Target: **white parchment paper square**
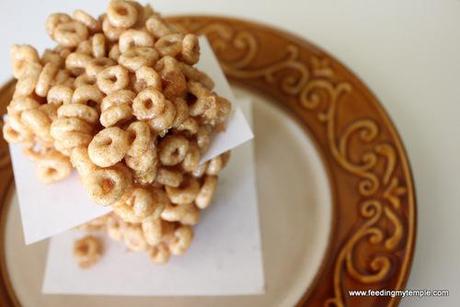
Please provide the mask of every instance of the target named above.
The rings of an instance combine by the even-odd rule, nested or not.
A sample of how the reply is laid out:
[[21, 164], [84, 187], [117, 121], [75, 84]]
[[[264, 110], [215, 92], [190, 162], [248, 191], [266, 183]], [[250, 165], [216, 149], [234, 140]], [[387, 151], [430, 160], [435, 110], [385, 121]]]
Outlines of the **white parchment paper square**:
[[[34, 163], [23, 155], [20, 145], [10, 145], [10, 150], [22, 221], [25, 241], [27, 245], [60, 233], [111, 211], [111, 209], [96, 205], [90, 198], [80, 182], [76, 173], [60, 182], [47, 185], [39, 181], [36, 176]], [[201, 161], [204, 162], [253, 138], [253, 134], [240, 108], [236, 104], [227, 124], [226, 130], [215, 137], [212, 141], [210, 148]], [[200, 44], [202, 54], [198, 66], [215, 80], [215, 91], [234, 103], [235, 99], [228, 83], [207, 40], [202, 36]]]
[[[195, 237], [191, 247], [185, 255], [172, 258], [166, 266], [152, 264], [145, 253], [135, 253], [127, 251], [120, 242], [105, 239], [106, 251], [101, 261], [88, 270], [79, 269], [73, 257], [72, 250], [74, 240], [83, 234], [76, 231], [68, 231], [51, 239], [43, 287], [43, 292], [50, 294], [83, 294], [116, 295], [160, 296], [213, 295], [227, 295], [260, 294], [264, 292], [264, 280], [255, 179], [253, 143], [249, 142], [233, 150], [230, 162], [220, 177], [218, 189], [215, 199], [211, 206], [203, 212], [201, 222], [195, 228]], [[242, 105], [249, 113], [248, 102], [243, 101]]]

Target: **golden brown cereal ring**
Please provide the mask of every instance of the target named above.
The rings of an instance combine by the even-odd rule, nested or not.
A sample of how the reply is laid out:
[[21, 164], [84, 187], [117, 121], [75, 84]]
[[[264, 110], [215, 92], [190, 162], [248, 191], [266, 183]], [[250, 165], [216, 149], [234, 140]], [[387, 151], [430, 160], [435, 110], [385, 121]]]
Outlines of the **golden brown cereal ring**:
[[173, 255], [181, 255], [185, 253], [190, 246], [193, 239], [193, 229], [189, 226], [182, 226], [175, 230], [174, 235], [174, 240], [168, 244], [170, 250]]
[[22, 133], [18, 131], [13, 129], [9, 123], [8, 122], [4, 124], [2, 130], [3, 136], [8, 143], [18, 143], [26, 141], [23, 134], [20, 134]]
[[37, 173], [40, 180], [45, 183], [52, 183], [63, 179], [69, 176], [72, 170], [72, 166], [68, 158], [56, 151], [53, 151], [41, 157], [37, 160]]
[[187, 172], [192, 172], [198, 167], [201, 157], [200, 151], [197, 145], [193, 143], [191, 143], [183, 161], [182, 162], [182, 168]]
[[119, 241], [123, 239], [124, 228], [126, 227], [126, 223], [114, 213], [108, 215], [106, 226], [107, 230], [107, 235], [114, 240]]
[[108, 57], [115, 61], [118, 61], [121, 54], [118, 44], [114, 44], [111, 48], [109, 52], [109, 53]]
[[60, 24], [69, 22], [73, 19], [67, 14], [63, 13], [54, 13], [48, 16], [46, 23], [46, 29], [49, 35], [49, 36], [53, 38], [56, 27]]
[[69, 136], [68, 132], [79, 132], [85, 134], [90, 134], [92, 130], [92, 126], [83, 120], [78, 118], [73, 117], [71, 118], [59, 118], [53, 121], [50, 128], [50, 133], [53, 138], [57, 140], [62, 140], [68, 138]]
[[154, 42], [150, 34], [144, 31], [140, 30], [128, 29], [121, 34], [119, 38], [119, 48], [122, 53], [126, 52], [133, 47], [154, 47]]
[[55, 85], [49, 89], [47, 96], [47, 100], [49, 104], [54, 104], [58, 105], [67, 104], [71, 102], [73, 91], [70, 87], [68, 87], [61, 85]]
[[31, 95], [34, 91], [38, 81], [42, 68], [42, 66], [38, 63], [33, 62], [29, 62], [24, 69], [19, 80], [17, 82], [16, 87], [15, 96], [26, 96]]
[[71, 72], [66, 69], [62, 69], [57, 72], [57, 73], [54, 80], [53, 81], [53, 86], [56, 85], [60, 85], [67, 86], [72, 88], [73, 87], [73, 83], [70, 84], [70, 80], [72, 80]]
[[89, 106], [81, 104], [66, 104], [59, 107], [57, 113], [59, 117], [73, 117], [81, 119], [88, 123], [94, 124], [98, 122], [99, 115], [97, 111], [93, 108]]
[[169, 247], [163, 242], [149, 248], [149, 256], [152, 262], [159, 264], [164, 264], [168, 262], [170, 258], [171, 254], [169, 250]]
[[175, 187], [165, 186], [166, 191], [172, 203], [180, 205], [188, 204], [193, 203], [196, 197], [199, 192], [200, 188], [198, 181], [193, 177], [186, 177], [184, 179], [179, 187]]
[[104, 127], [108, 127], [117, 125], [123, 123], [132, 118], [133, 114], [131, 106], [127, 104], [121, 104], [123, 105], [119, 105], [113, 106], [103, 111], [102, 112], [100, 118], [100, 122]]
[[113, 106], [125, 104], [131, 104], [134, 99], [136, 95], [133, 91], [127, 90], [119, 90], [121, 91], [114, 92], [110, 94], [103, 98], [101, 105], [101, 111], [104, 111]]
[[131, 183], [131, 179], [129, 171], [121, 166], [113, 167], [101, 169], [98, 169], [84, 177], [83, 178], [83, 182], [93, 200], [100, 205], [110, 205], [119, 200]]
[[221, 171], [227, 164], [230, 158], [230, 151], [228, 151], [214, 158], [209, 161], [209, 164], [206, 170], [206, 174], [211, 175], [218, 175]]
[[100, 58], [96, 58], [91, 60], [86, 67], [86, 74], [91, 77], [96, 78], [99, 73], [105, 69], [115, 64], [113, 60], [109, 58], [101, 57]]
[[217, 176], [206, 176], [203, 184], [201, 187], [200, 191], [195, 200], [195, 203], [198, 208], [203, 209], [207, 208], [210, 204], [214, 195], [217, 185]]
[[72, 103], [77, 104], [84, 104], [93, 107], [99, 106], [101, 104], [103, 96], [102, 92], [99, 90], [97, 86], [93, 85], [84, 85], [86, 86], [81, 86], [75, 89], [74, 93], [72, 97]]
[[106, 43], [104, 34], [100, 33], [98, 33], [93, 36], [91, 40], [92, 54], [95, 58], [102, 58], [106, 56]]
[[155, 64], [155, 69], [160, 72], [161, 77], [163, 81], [163, 93], [168, 99], [172, 99], [177, 97], [181, 97], [185, 95], [188, 89], [187, 86], [187, 82], [185, 76], [182, 71], [177, 61], [173, 58], [169, 56], [165, 56]]
[[211, 90], [215, 87], [214, 82], [208, 75], [192, 66], [184, 63], [179, 63], [181, 70], [189, 81], [195, 81], [200, 83], [205, 87], [210, 90]]
[[158, 160], [156, 148], [150, 143], [147, 150], [141, 154], [133, 156], [127, 155], [125, 158], [126, 165], [130, 168], [136, 171], [143, 172], [148, 171], [152, 173], [152, 174], [156, 174], [156, 169], [158, 164]]
[[8, 114], [7, 122], [8, 122], [12, 129], [23, 135], [23, 138], [27, 139], [32, 138], [34, 133], [33, 132], [26, 124], [24, 124], [21, 118], [21, 113], [11, 113], [13, 114]]
[[174, 57], [180, 54], [182, 50], [182, 42], [184, 35], [182, 34], [170, 34], [162, 37], [158, 39], [155, 43], [155, 47], [162, 56], [169, 56]]
[[161, 214], [161, 218], [166, 221], [173, 222], [179, 222], [184, 225], [194, 225], [198, 224], [200, 217], [200, 211], [192, 202], [191, 204], [175, 205], [167, 205], [164, 209]]
[[184, 98], [179, 97], [174, 100], [174, 103], [176, 111], [176, 115], [173, 123], [173, 127], [179, 127], [189, 116], [189, 112], [187, 103]]
[[164, 233], [163, 233], [166, 227], [166, 222], [157, 217], [155, 217], [152, 215], [144, 219], [141, 226], [144, 233], [144, 236], [148, 244], [152, 246], [156, 245], [160, 243], [163, 237]]
[[99, 21], [84, 11], [82, 10], [75, 10], [72, 15], [73, 18], [86, 26], [90, 31], [95, 32], [99, 31], [101, 27]]
[[92, 173], [97, 170], [97, 166], [93, 164], [88, 155], [87, 148], [82, 146], [83, 147], [77, 147], [75, 148], [71, 151], [70, 160], [72, 164], [81, 176], [84, 177]]
[[144, 188], [139, 187], [135, 187], [125, 192], [123, 196], [113, 205], [113, 209], [116, 214], [122, 218], [125, 222], [134, 223], [138, 223], [142, 222], [145, 218], [151, 215], [155, 210], [156, 205], [152, 195], [149, 191]]
[[158, 171], [155, 181], [166, 186], [175, 187], [179, 187], [183, 180], [183, 176], [181, 172], [164, 168], [159, 168]]
[[128, 249], [132, 251], [144, 251], [147, 249], [148, 245], [144, 237], [142, 229], [140, 225], [138, 224], [127, 224], [126, 228], [124, 226], [123, 240]]
[[125, 29], [126, 28], [122, 28], [114, 27], [105, 16], [102, 19], [102, 28], [104, 33], [108, 40], [114, 42], [118, 40], [121, 34]]
[[51, 63], [47, 63], [43, 68], [40, 74], [35, 88], [35, 92], [38, 96], [45, 97], [46, 97], [51, 86], [54, 78], [58, 71], [58, 66], [55, 64]]
[[12, 100], [7, 108], [8, 114], [10, 115], [14, 113], [20, 113], [23, 111], [37, 108], [40, 106], [39, 102], [32, 98], [30, 97], [21, 96], [17, 97]]
[[162, 164], [168, 166], [172, 166], [181, 163], [185, 157], [188, 151], [189, 147], [189, 141], [184, 137], [180, 135], [170, 135], [165, 137], [162, 141], [159, 146], [159, 157]]
[[53, 33], [53, 39], [60, 45], [67, 47], [77, 47], [79, 43], [87, 39], [89, 34], [86, 26], [79, 22], [75, 21], [67, 21], [69, 22], [64, 22], [57, 25]]
[[38, 53], [36, 49], [29, 45], [13, 45], [10, 50], [10, 55], [12, 63], [13, 71], [13, 76], [18, 80], [22, 75], [26, 67], [29, 63], [39, 63], [39, 58]]
[[147, 88], [141, 92], [137, 95], [133, 102], [133, 112], [137, 119], [142, 120], [146, 120], [155, 118], [157, 116], [161, 115], [165, 108], [166, 100], [161, 92], [152, 88]]
[[82, 74], [75, 79], [74, 84], [75, 88], [76, 88], [87, 85], [96, 85], [96, 78], [94, 77], [90, 77], [85, 73], [83, 74]]
[[135, 121], [128, 126], [127, 131], [129, 136], [130, 146], [127, 154], [131, 156], [137, 156], [141, 155], [147, 151], [150, 147], [152, 139], [151, 132], [148, 124], [144, 122], [140, 121]]
[[[142, 66], [142, 67], [136, 70], [135, 74], [136, 80], [134, 86], [134, 87], [137, 92], [141, 92], [142, 91], [148, 87], [158, 90], [161, 90], [161, 79], [159, 75], [153, 68], [146, 66]], [[186, 104], [185, 100], [184, 103]]]
[[88, 268], [90, 267], [99, 261], [103, 253], [103, 248], [101, 240], [91, 235], [88, 235], [74, 242], [74, 256], [78, 264], [82, 268]]
[[134, 170], [134, 176], [135, 182], [136, 182], [142, 185], [146, 185], [154, 183], [154, 181], [157, 175], [157, 165], [155, 164], [151, 169], [143, 170], [142, 171]]
[[77, 48], [75, 51], [76, 53], [90, 55], [91, 57], [92, 53], [92, 48], [91, 41], [89, 40], [85, 40], [78, 44]]
[[147, 122], [154, 131], [158, 131], [160, 136], [164, 136], [165, 133], [166, 135], [167, 130], [171, 128], [173, 124], [175, 118], [176, 110], [174, 105], [171, 101], [167, 100], [165, 100], [165, 104], [163, 112], [159, 115], [152, 119]]
[[91, 56], [87, 54], [74, 52], [74, 53], [69, 54], [65, 61], [66, 70], [67, 69], [73, 73], [75, 75], [79, 75], [83, 73], [88, 65], [92, 59], [92, 57]]
[[43, 54], [41, 58], [41, 62], [43, 66], [44, 65], [48, 63], [52, 63], [56, 65], [60, 68], [64, 65], [65, 61], [65, 59], [59, 55], [56, 51], [48, 49], [46, 49]]
[[42, 104], [44, 105], [40, 105], [38, 109], [46, 114], [46, 115], [51, 121], [55, 121], [53, 120], [57, 119], [57, 114], [58, 106], [54, 104]]
[[88, 146], [92, 139], [91, 135], [87, 133], [78, 131], [68, 131], [70, 132], [65, 132], [60, 135], [59, 139], [56, 139], [55, 146], [57, 149], [59, 146], [60, 150], [59, 151], [66, 155], [70, 155], [72, 149], [76, 147], [84, 146]]
[[135, 7], [132, 3], [128, 1], [118, 0], [112, 0], [109, 5], [107, 12], [107, 18], [111, 25], [122, 28], [128, 28], [132, 26], [137, 22], [138, 12]]
[[144, 23], [148, 31], [156, 38], [158, 38], [171, 34], [172, 32], [164, 21], [157, 15], [154, 15], [147, 19], [148, 20]]
[[191, 136], [197, 134], [199, 130], [199, 125], [197, 121], [197, 120], [192, 117], [189, 117], [179, 125], [176, 129], [179, 131], [180, 131], [188, 136]]
[[200, 55], [200, 48], [197, 36], [193, 34], [186, 34], [183, 39], [182, 44], [181, 57], [185, 63], [193, 65], [197, 63], [199, 59]]
[[155, 64], [159, 57], [158, 52], [154, 48], [146, 47], [134, 47], [120, 54], [118, 60], [121, 65], [134, 72], [140, 68], [144, 66], [151, 66]]
[[126, 88], [129, 83], [129, 79], [128, 72], [123, 66], [117, 65], [106, 68], [97, 75], [97, 84], [100, 90], [106, 94], [109, 94]]
[[110, 127], [102, 130], [95, 135], [88, 147], [88, 153], [90, 158], [92, 162], [98, 166], [103, 167], [108, 167], [114, 165], [123, 159], [129, 148], [128, 133], [125, 131], [117, 127]]
[[22, 122], [40, 138], [45, 141], [51, 140], [50, 131], [51, 120], [46, 114], [38, 109], [27, 110], [22, 112], [21, 117]]
[[203, 152], [207, 151], [208, 148], [210, 144], [210, 132], [208, 128], [206, 127], [201, 126], [198, 130], [196, 135], [196, 139], [198, 147], [199, 147], [201, 152], [203, 153]]

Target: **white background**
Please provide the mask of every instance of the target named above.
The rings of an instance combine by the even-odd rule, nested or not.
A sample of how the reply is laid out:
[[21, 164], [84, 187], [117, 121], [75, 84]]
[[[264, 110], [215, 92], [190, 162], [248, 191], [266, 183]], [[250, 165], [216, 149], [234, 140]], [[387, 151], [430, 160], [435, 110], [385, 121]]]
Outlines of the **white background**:
[[[285, 29], [310, 40], [334, 55], [361, 77], [382, 102], [396, 123], [408, 151], [415, 176], [418, 202], [418, 228], [415, 260], [407, 288], [450, 289], [450, 297], [441, 299], [405, 299], [402, 306], [431, 306], [436, 303], [454, 306], [460, 304], [459, 260], [460, 248], [460, 78], [460, 0], [369, 1], [293, 0], [289, 1], [247, 0], [205, 0], [199, 1], [185, 0], [157, 0], [154, 4], [157, 9], [166, 13], [209, 13], [241, 17], [261, 21]], [[99, 12], [107, 5], [105, 1], [86, 0], [76, 1], [50, 0], [28, 1], [22, 0], [8, 1], [2, 0], [0, 4], [1, 36], [0, 61], [0, 81], [7, 80], [10, 74], [8, 48], [14, 42], [27, 42], [42, 48], [48, 44], [42, 24], [49, 12], [58, 9], [65, 11], [83, 7], [94, 13]]]

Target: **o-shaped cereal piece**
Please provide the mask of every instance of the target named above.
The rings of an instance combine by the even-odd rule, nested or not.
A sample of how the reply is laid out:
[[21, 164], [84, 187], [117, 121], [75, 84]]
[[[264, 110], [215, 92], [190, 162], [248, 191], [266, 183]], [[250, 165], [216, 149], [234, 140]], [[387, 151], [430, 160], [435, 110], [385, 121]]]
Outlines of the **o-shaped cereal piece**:
[[127, 248], [132, 251], [144, 251], [147, 249], [148, 245], [144, 237], [143, 232], [139, 224], [127, 224], [126, 228], [124, 226], [123, 240]]
[[101, 104], [103, 96], [102, 92], [99, 90], [97, 86], [93, 85], [84, 85], [86, 86], [81, 86], [75, 89], [74, 94], [73, 92], [72, 100], [71, 102], [75, 104], [83, 104], [87, 105], [91, 107], [97, 107]]
[[[159, 75], [153, 68], [146, 66], [142, 66], [142, 67], [138, 69], [135, 73], [136, 81], [134, 85], [135, 90], [139, 92], [140, 92], [149, 87], [157, 90], [161, 90], [161, 79]], [[186, 104], [185, 100], [184, 103]]]
[[20, 132], [12, 128], [10, 124], [7, 121], [3, 126], [2, 130], [3, 136], [8, 143], [19, 143], [25, 141], [24, 135]]
[[51, 136], [57, 140], [61, 140], [69, 136], [66, 132], [80, 132], [84, 134], [90, 134], [92, 130], [92, 126], [83, 120], [75, 117], [67, 118], [59, 118], [53, 121], [51, 125], [50, 132]]
[[75, 52], [70, 54], [66, 57], [65, 63], [66, 69], [70, 70], [74, 75], [79, 75], [83, 73], [88, 65], [91, 61], [92, 59], [90, 55], [82, 53]]
[[230, 151], [228, 151], [210, 160], [208, 166], [206, 170], [206, 174], [211, 175], [218, 175], [221, 171], [227, 164], [230, 158]]
[[155, 38], [159, 38], [172, 33], [172, 32], [165, 22], [157, 15], [152, 15], [154, 16], [149, 17], [145, 23], [146, 28]]
[[56, 151], [52, 151], [40, 157], [37, 161], [37, 171], [38, 177], [42, 182], [47, 183], [51, 183], [59, 181], [69, 176], [72, 170], [72, 166], [68, 158]]
[[133, 112], [137, 119], [141, 120], [145, 120], [152, 119], [159, 115], [164, 111], [166, 100], [161, 92], [157, 90], [151, 88], [147, 88], [141, 92], [137, 95], [133, 102]]
[[184, 137], [180, 135], [171, 135], [166, 137], [165, 137], [159, 146], [159, 154], [160, 160], [162, 164], [168, 166], [172, 166], [178, 164], [183, 161], [188, 151], [189, 147], [189, 141]]
[[46, 29], [50, 37], [53, 38], [55, 29], [59, 24], [66, 23], [72, 21], [72, 19], [68, 14], [62, 13], [54, 13], [50, 15], [49, 15], [46, 22]]
[[92, 162], [89, 158], [87, 150], [87, 148], [82, 146], [80, 147], [75, 148], [71, 151], [70, 160], [73, 166], [77, 170], [80, 175], [80, 176], [84, 177], [88, 175], [97, 170], [97, 168]]
[[[154, 202], [154, 199], [151, 192], [145, 188], [139, 187], [135, 187], [128, 191], [122, 196], [120, 200], [116, 202], [113, 206], [114, 212], [122, 218], [125, 222], [134, 223], [138, 223], [142, 222], [145, 218], [153, 214], [157, 209], [161, 212], [162, 208], [158, 208], [158, 204]], [[159, 212], [155, 215], [159, 216]]]
[[197, 36], [193, 34], [186, 34], [183, 40], [182, 44], [181, 57], [187, 64], [191, 64], [192, 65], [197, 63], [199, 59], [200, 55], [200, 48]]
[[51, 86], [53, 80], [58, 71], [58, 66], [55, 64], [51, 63], [47, 63], [43, 68], [39, 76], [36, 86], [35, 91], [37, 95], [42, 97], [46, 97], [49, 90]]
[[94, 136], [88, 147], [88, 153], [91, 160], [95, 165], [102, 167], [108, 167], [114, 165], [123, 159], [129, 148], [129, 141], [127, 132], [117, 127], [110, 127], [102, 130]]
[[164, 264], [168, 262], [170, 258], [171, 254], [169, 248], [165, 243], [162, 242], [154, 246], [151, 246], [149, 250], [149, 256], [152, 262], [159, 264]]
[[91, 60], [86, 67], [86, 73], [88, 76], [96, 78], [98, 74], [106, 68], [111, 66], [114, 65], [114, 61], [112, 59], [103, 57], [99, 57]]
[[170, 101], [169, 100], [165, 100], [164, 110], [161, 114], [150, 120], [148, 122], [151, 128], [155, 131], [159, 132], [159, 136], [164, 136], [166, 134], [167, 130], [171, 128], [175, 119], [176, 111], [174, 104]]
[[155, 174], [155, 169], [157, 168], [158, 162], [157, 152], [152, 142], [148, 145], [148, 149], [144, 152], [140, 154], [134, 156], [126, 155], [125, 160], [127, 166], [132, 169], [136, 171], [142, 172], [149, 171]]
[[91, 235], [88, 235], [74, 242], [73, 252], [76, 260], [78, 264], [81, 268], [88, 268], [98, 262], [101, 257], [103, 252], [103, 248], [101, 240]]
[[134, 47], [120, 54], [118, 61], [121, 65], [134, 72], [144, 66], [151, 66], [155, 64], [159, 57], [158, 52], [154, 48], [146, 47]]
[[176, 115], [173, 123], [173, 127], [179, 127], [189, 116], [189, 110], [187, 102], [183, 98], [179, 97], [174, 100], [174, 104], [176, 109]]
[[72, 17], [76, 20], [83, 24], [87, 27], [93, 32], [95, 32], [99, 31], [101, 26], [99, 21], [84, 11], [78, 9], [73, 12]]
[[152, 140], [151, 137], [151, 132], [149, 126], [145, 122], [141, 121], [135, 121], [128, 126], [127, 130], [129, 137], [130, 146], [127, 154], [131, 156], [139, 156], [146, 152], [149, 148]]
[[217, 176], [206, 176], [204, 180], [204, 182], [195, 200], [195, 203], [198, 208], [203, 209], [207, 208], [210, 204], [214, 195], [217, 185]]
[[200, 211], [192, 202], [191, 204], [175, 205], [167, 205], [164, 209], [161, 214], [161, 218], [166, 221], [175, 222], [179, 222], [184, 225], [194, 225], [198, 224], [200, 217]]
[[131, 104], [131, 103], [136, 96], [136, 95], [133, 91], [127, 90], [119, 90], [121, 91], [114, 92], [110, 94], [103, 98], [101, 105], [101, 111], [104, 111], [113, 106], [125, 104]]
[[152, 215], [143, 220], [141, 227], [144, 233], [144, 236], [148, 244], [152, 246], [159, 244], [163, 240], [164, 236], [172, 232], [173, 228], [173, 224], [163, 220], [159, 218]]
[[82, 182], [88, 191], [92, 199], [98, 204], [105, 206], [110, 205], [120, 199], [131, 183], [132, 178], [129, 171], [120, 165], [117, 166], [103, 169], [98, 169], [88, 174], [82, 178]]
[[192, 136], [198, 133], [199, 129], [199, 125], [197, 121], [197, 120], [192, 117], [188, 117], [188, 118], [179, 125], [178, 125], [176, 129], [181, 132], [188, 136]]
[[19, 97], [14, 98], [7, 107], [8, 114], [10, 115], [14, 113], [14, 114], [18, 114], [26, 110], [34, 109], [39, 107], [40, 106], [39, 102], [34, 99], [30, 97], [19, 96]]
[[192, 66], [184, 63], [179, 63], [181, 70], [189, 81], [195, 81], [200, 83], [208, 89], [211, 90], [215, 87], [214, 82], [208, 75]]
[[22, 112], [21, 117], [22, 122], [32, 131], [40, 138], [45, 141], [51, 141], [50, 131], [51, 121], [49, 117], [42, 111], [38, 109], [27, 110]]
[[41, 59], [41, 63], [44, 65], [48, 63], [52, 63], [58, 66], [58, 67], [62, 67], [64, 63], [65, 59], [59, 55], [56, 51], [50, 49], [46, 49], [42, 55]]
[[14, 97], [21, 96], [27, 96], [33, 93], [36, 87], [42, 68], [42, 66], [38, 63], [32, 62], [28, 62], [20, 78], [17, 82]]
[[10, 55], [12, 63], [13, 69], [13, 76], [18, 80], [22, 75], [26, 66], [32, 62], [39, 63], [39, 58], [37, 50], [33, 47], [29, 45], [13, 45], [10, 50]]
[[80, 53], [92, 56], [92, 49], [91, 42], [90, 40], [86, 40], [79, 43], [79, 44], [76, 50], [77, 53]]
[[138, 15], [138, 11], [136, 10], [135, 6], [128, 1], [118, 0], [112, 0], [109, 5], [107, 12], [107, 18], [111, 24], [115, 27], [128, 28], [135, 24], [137, 20]]
[[99, 115], [97, 111], [92, 107], [86, 105], [80, 104], [66, 104], [59, 107], [56, 114], [60, 117], [75, 117], [83, 120], [88, 123], [93, 124], [98, 122]]
[[182, 49], [182, 42], [184, 35], [182, 34], [170, 34], [160, 38], [156, 43], [155, 41], [155, 47], [159, 52], [162, 56], [169, 56], [174, 57], [181, 53]]
[[111, 24], [108, 19], [105, 15], [103, 15], [102, 20], [102, 28], [104, 33], [108, 40], [112, 42], [116, 42], [125, 29], [125, 28], [116, 27]]
[[183, 180], [183, 175], [182, 173], [178, 171], [165, 168], [159, 168], [156, 178], [156, 182], [163, 185], [173, 187], [179, 187]]
[[111, 48], [109, 52], [108, 57], [115, 61], [118, 61], [121, 54], [118, 44], [114, 44]]
[[127, 87], [129, 83], [129, 77], [128, 72], [123, 66], [117, 65], [106, 68], [97, 75], [97, 84], [100, 90], [106, 94], [109, 94], [123, 89]]
[[168, 245], [172, 254], [175, 255], [181, 255], [185, 253], [190, 246], [193, 239], [193, 229], [189, 226], [182, 226], [175, 230], [174, 235], [174, 239]]
[[182, 162], [182, 168], [187, 172], [192, 172], [198, 167], [200, 160], [201, 156], [200, 151], [197, 145], [193, 143], [191, 143], [183, 161]]
[[96, 79], [97, 78], [88, 76], [86, 73], [83, 73], [75, 79], [74, 84], [75, 88], [76, 88], [87, 85], [95, 85], [96, 83]]
[[104, 34], [100, 33], [96, 33], [92, 38], [91, 41], [92, 55], [96, 58], [101, 58], [106, 56], [106, 43]]
[[200, 190], [199, 182], [193, 177], [186, 177], [182, 182], [179, 187], [175, 187], [165, 186], [166, 191], [171, 202], [175, 204], [182, 205], [193, 203]]
[[130, 29], [125, 31], [120, 35], [119, 42], [119, 48], [122, 53], [127, 51], [133, 47], [153, 47], [154, 43], [152, 38], [149, 33], [141, 30]]
[[53, 33], [53, 39], [60, 45], [66, 47], [77, 47], [79, 43], [87, 39], [89, 34], [86, 26], [81, 23], [77, 21], [70, 21], [62, 23], [57, 25]]
[[100, 122], [104, 127], [108, 127], [118, 125], [123, 123], [130, 119], [131, 119], [132, 115], [133, 115], [131, 106], [128, 104], [123, 104], [121, 105], [116, 105], [111, 107], [107, 109], [102, 112], [100, 118]]

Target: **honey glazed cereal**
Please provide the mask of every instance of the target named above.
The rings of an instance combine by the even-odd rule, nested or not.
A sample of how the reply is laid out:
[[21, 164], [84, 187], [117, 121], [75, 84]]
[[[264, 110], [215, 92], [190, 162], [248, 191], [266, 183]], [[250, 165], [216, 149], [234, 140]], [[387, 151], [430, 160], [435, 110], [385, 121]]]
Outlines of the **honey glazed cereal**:
[[[15, 93], [7, 109], [8, 116], [3, 127], [3, 135], [8, 142], [22, 144], [25, 154], [36, 162], [38, 178], [47, 184], [66, 178], [75, 169], [93, 201], [102, 206], [112, 206], [113, 212], [79, 227], [89, 232], [104, 231], [112, 239], [124, 243], [129, 250], [145, 252], [154, 263], [166, 263], [172, 255], [182, 255], [188, 250], [194, 235], [193, 228], [199, 221], [201, 212], [211, 204], [220, 172], [228, 162], [229, 151], [201, 165], [200, 158], [205, 153], [214, 134], [221, 131], [231, 111], [231, 103], [213, 91], [214, 83], [207, 75], [194, 67], [201, 55], [198, 40], [194, 34], [182, 32], [167, 23], [149, 5], [143, 6], [133, 1], [111, 0], [106, 13], [96, 18], [79, 9], [70, 14], [56, 13], [48, 16], [45, 29], [57, 45], [40, 54], [31, 45], [14, 45], [11, 49], [13, 74], [17, 81]], [[80, 267], [90, 267], [102, 256], [102, 245], [95, 236], [87, 236], [75, 242], [74, 254]]]

